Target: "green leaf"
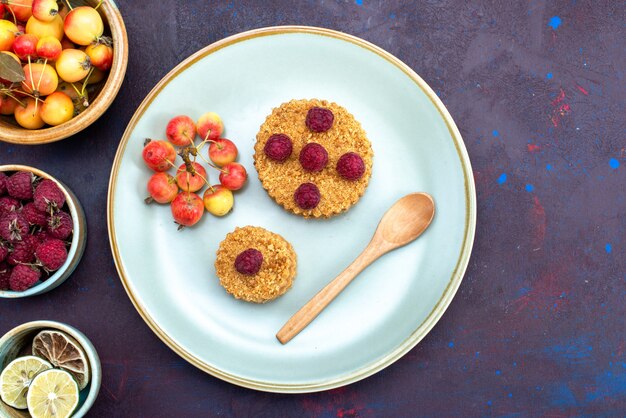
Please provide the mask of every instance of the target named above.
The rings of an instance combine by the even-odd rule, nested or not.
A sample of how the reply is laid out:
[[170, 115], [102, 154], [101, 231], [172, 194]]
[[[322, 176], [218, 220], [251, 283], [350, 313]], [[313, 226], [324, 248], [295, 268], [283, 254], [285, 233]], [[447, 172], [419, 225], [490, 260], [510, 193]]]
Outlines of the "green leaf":
[[14, 58], [7, 54], [0, 54], [0, 78], [4, 79], [12, 83], [16, 83], [21, 82], [25, 80], [25, 76], [24, 71], [22, 67]]

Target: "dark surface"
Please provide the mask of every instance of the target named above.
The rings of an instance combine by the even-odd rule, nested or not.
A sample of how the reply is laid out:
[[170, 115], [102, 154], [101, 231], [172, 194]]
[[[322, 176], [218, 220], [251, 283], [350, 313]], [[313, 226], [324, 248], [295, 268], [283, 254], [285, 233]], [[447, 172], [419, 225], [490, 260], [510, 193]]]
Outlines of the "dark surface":
[[[90, 416], [166, 417], [179, 416], [475, 416], [479, 415], [560, 417], [574, 415], [623, 416], [626, 409], [625, 315], [626, 251], [626, 144], [624, 140], [624, 10], [622, 1], [533, 1], [427, 2], [410, 5], [400, 1], [251, 1], [221, 2], [166, 0], [147, 2], [117, 0], [128, 29], [131, 53], [126, 81], [114, 105], [102, 119], [80, 134], [57, 144], [35, 147], [0, 145], [0, 163], [32, 164], [63, 180], [75, 191], [88, 213], [89, 233], [86, 255], [71, 279], [52, 293], [23, 301], [0, 301], [0, 333], [33, 319], [53, 319], [70, 323], [86, 333], [98, 349], [104, 368], [102, 391]], [[159, 79], [184, 58], [209, 43], [245, 30], [280, 24], [302, 24], [327, 27], [360, 36], [391, 52], [417, 71], [441, 97], [461, 130], [472, 161], [478, 193], [478, 223], [474, 250], [465, 279], [445, 316], [423, 342], [395, 364], [358, 384], [319, 394], [290, 396], [261, 393], [227, 384], [188, 365], [157, 339], [133, 308], [118, 279], [109, 248], [105, 214], [109, 173], [118, 142], [136, 107]]]

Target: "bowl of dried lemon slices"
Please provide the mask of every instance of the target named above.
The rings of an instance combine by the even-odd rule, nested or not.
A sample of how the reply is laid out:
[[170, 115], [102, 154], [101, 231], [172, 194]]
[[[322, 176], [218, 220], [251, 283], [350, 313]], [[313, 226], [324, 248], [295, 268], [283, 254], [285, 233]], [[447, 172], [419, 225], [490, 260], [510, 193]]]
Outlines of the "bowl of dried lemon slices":
[[85, 416], [97, 397], [101, 383], [101, 364], [95, 348], [84, 334], [72, 326], [58, 322], [41, 320], [23, 324], [7, 332], [0, 340], [0, 417], [47, 417], [64, 418]]

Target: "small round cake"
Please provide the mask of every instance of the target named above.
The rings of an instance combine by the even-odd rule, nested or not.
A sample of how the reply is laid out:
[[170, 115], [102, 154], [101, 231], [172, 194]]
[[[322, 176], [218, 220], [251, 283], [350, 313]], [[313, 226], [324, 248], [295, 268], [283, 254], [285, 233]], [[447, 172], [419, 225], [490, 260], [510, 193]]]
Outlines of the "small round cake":
[[360, 124], [346, 109], [334, 103], [323, 100], [313, 99], [309, 100], [292, 100], [274, 109], [259, 129], [255, 146], [254, 163], [263, 186], [275, 201], [289, 211], [305, 217], [328, 218], [347, 210], [357, 202], [364, 193], [371, 176], [373, 153], [370, 142]]
[[237, 228], [226, 236], [224, 240], [220, 243], [215, 264], [216, 273], [222, 286], [232, 295], [236, 298], [255, 303], [264, 303], [283, 295], [291, 287], [296, 274], [296, 254], [291, 244], [281, 236], [260, 227], [246, 226], [242, 228]]

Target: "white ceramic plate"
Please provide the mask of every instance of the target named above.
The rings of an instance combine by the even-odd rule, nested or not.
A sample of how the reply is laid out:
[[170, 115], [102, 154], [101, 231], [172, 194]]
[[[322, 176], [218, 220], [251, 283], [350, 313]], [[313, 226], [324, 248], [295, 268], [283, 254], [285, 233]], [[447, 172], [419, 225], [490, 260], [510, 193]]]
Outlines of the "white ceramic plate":
[[[212, 44], [180, 64], [153, 89], [134, 115], [119, 146], [110, 181], [108, 215], [111, 246], [120, 277], [134, 305], [153, 331], [183, 358], [214, 376], [245, 387], [276, 392], [310, 392], [332, 388], [362, 379], [391, 364], [418, 343], [437, 322], [456, 293], [469, 259], [475, 228], [475, 191], [469, 159], [457, 128], [442, 103], [421, 78], [392, 55], [360, 39], [329, 30], [305, 27], [275, 27], [243, 33]], [[326, 220], [307, 220], [284, 211], [262, 189], [253, 166], [253, 147], [257, 130], [273, 107], [294, 98], [324, 98], [344, 106], [362, 123], [375, 151], [372, 179], [362, 200], [345, 214]], [[236, 195], [235, 211], [223, 219], [206, 215], [196, 227], [177, 232], [168, 207], [144, 205], [146, 183], [151, 173], [144, 165], [140, 154], [145, 137], [163, 138], [167, 120], [182, 113], [196, 118], [206, 111], [216, 111], [225, 121], [227, 137], [237, 142], [241, 161], [249, 170], [249, 185]], [[292, 243], [298, 255], [298, 273], [292, 289], [278, 300], [260, 306], [235, 300], [220, 287], [213, 265], [218, 244], [235, 226], [258, 225], [280, 234]], [[364, 248], [384, 211], [397, 199], [413, 191], [426, 191], [434, 197], [438, 211], [432, 225], [418, 241], [387, 255], [366, 270], [310, 326], [284, 347], [274, 337], [285, 321], [330, 280], [343, 270]]]

